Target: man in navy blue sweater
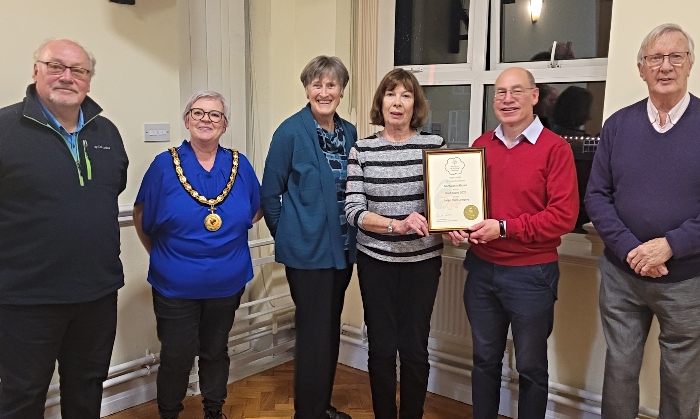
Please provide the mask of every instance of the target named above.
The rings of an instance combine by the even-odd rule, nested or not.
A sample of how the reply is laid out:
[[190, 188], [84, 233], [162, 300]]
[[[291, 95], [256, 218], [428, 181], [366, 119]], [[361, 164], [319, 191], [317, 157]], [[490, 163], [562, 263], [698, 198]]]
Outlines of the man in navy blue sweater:
[[659, 343], [661, 352], [660, 371], [661, 389], [659, 418], [697, 418], [700, 401], [700, 257], [700, 100], [687, 92], [687, 81], [694, 59], [692, 38], [676, 24], [664, 24], [652, 30], [642, 43], [638, 56], [638, 66], [641, 78], [647, 83], [649, 98], [619, 110], [606, 121], [595, 157], [585, 199], [586, 209], [605, 244], [605, 252], [601, 260], [600, 311], [607, 347], [603, 392], [602, 415], [607, 418], [635, 418], [638, 412], [639, 398], [639, 375], [645, 343], [653, 317], [657, 317], [660, 327]]

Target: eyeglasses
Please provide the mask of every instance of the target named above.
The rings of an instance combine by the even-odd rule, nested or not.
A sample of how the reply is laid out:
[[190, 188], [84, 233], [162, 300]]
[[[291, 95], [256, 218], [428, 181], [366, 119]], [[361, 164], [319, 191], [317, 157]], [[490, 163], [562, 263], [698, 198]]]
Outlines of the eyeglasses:
[[684, 64], [686, 60], [689, 55], [689, 52], [674, 52], [667, 54], [657, 54], [644, 56], [643, 58], [647, 65], [651, 68], [655, 68], [659, 67], [663, 64], [665, 57], [668, 57], [670, 64], [674, 66], [680, 66]]
[[67, 66], [57, 62], [53, 62], [37, 61], [47, 66], [47, 71], [49, 75], [60, 75], [64, 73], [66, 69], [69, 69], [71, 76], [75, 79], [83, 81], [88, 79], [90, 74], [90, 70], [81, 67], [71, 66]]
[[494, 95], [494, 98], [499, 101], [504, 100], [508, 92], [512, 93], [511, 94], [512, 98], [519, 99], [526, 95], [526, 91], [530, 90], [534, 90], [536, 88], [526, 88], [518, 87], [511, 89], [497, 89]]
[[220, 122], [223, 118], [225, 118], [222, 112], [214, 110], [206, 112], [202, 109], [198, 108], [192, 108], [189, 112], [192, 119], [197, 121], [202, 120], [204, 116], [209, 115], [209, 119], [213, 122], [216, 123]]

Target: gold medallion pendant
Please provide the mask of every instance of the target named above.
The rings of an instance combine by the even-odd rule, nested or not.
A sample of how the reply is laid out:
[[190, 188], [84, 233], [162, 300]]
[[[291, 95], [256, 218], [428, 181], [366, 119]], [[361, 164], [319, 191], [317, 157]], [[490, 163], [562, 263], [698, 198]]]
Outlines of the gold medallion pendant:
[[222, 193], [213, 199], [208, 199], [196, 191], [187, 180], [182, 168], [178, 153], [175, 147], [168, 149], [171, 153], [177, 176], [184, 189], [198, 202], [203, 205], [208, 205], [210, 213], [204, 218], [204, 225], [207, 230], [213, 232], [218, 231], [222, 225], [222, 219], [219, 215], [214, 213], [216, 209], [215, 206], [221, 203], [229, 194], [232, 189], [237, 173], [239, 156], [237, 150], [230, 150], [233, 156], [231, 173], [228, 181]]
[[212, 213], [205, 217], [204, 223], [207, 230], [211, 231], [215, 231], [219, 230], [222, 224], [222, 220], [220, 216], [216, 214]]

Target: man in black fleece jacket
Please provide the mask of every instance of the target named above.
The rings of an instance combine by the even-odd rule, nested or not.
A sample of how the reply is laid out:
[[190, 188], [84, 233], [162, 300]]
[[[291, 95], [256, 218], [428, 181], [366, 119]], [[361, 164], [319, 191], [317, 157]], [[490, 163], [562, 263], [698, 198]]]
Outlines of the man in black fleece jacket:
[[22, 102], [0, 109], [0, 419], [43, 419], [46, 394], [57, 360], [60, 378], [62, 418], [67, 419], [99, 419], [103, 382], [107, 376], [116, 331], [117, 291], [124, 283], [121, 263], [117, 197], [125, 187], [128, 161], [119, 132], [111, 122], [100, 115], [101, 108], [87, 96], [95, 67], [93, 56], [74, 41], [54, 40], [41, 44], [34, 57], [33, 84], [28, 87], [26, 97]]

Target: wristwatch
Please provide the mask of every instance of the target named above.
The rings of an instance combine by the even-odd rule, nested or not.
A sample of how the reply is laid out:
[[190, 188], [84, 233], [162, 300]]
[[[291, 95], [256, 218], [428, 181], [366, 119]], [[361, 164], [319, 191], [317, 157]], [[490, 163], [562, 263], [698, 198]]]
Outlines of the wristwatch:
[[393, 219], [391, 219], [387, 227], [387, 233], [392, 234], [394, 230], [393, 225]]
[[505, 220], [498, 220], [499, 226], [499, 238], [505, 238], [506, 236], [506, 224]]

